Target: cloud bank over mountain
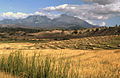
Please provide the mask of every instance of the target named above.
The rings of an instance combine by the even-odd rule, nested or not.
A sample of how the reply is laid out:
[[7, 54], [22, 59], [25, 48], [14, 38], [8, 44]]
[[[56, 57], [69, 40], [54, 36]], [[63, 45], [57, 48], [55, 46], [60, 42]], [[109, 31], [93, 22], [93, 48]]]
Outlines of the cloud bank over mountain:
[[85, 2], [92, 3], [96, 3], [104, 5], [107, 4], [115, 3], [119, 1], [120, 0], [82, 0]]
[[[64, 4], [56, 6], [51, 6], [40, 9], [40, 10], [33, 13], [28, 13], [16, 12], [18, 13], [10, 12], [0, 13], [0, 20], [5, 19], [22, 19], [27, 17], [31, 15], [37, 15], [46, 16], [52, 19], [60, 16], [60, 13], [65, 14], [63, 13], [68, 14], [72, 16], [77, 17], [88, 22], [92, 24], [97, 24], [92, 20], [104, 20], [102, 21], [106, 20], [111, 19], [109, 18], [120, 16], [120, 0], [81, 0], [85, 2], [85, 4], [77, 5], [79, 4]], [[101, 21], [102, 25], [106, 25], [104, 21], [104, 23], [102, 22]], [[57, 14], [55, 13], [53, 12], [57, 12]]]
[[66, 4], [53, 7], [54, 6], [50, 7], [44, 8], [44, 10], [49, 12], [56, 11], [67, 13], [71, 14], [72, 15], [80, 17], [82, 19], [98, 20], [105, 20], [115, 16], [120, 16], [120, 2], [116, 3], [114, 3], [103, 5], [99, 5], [101, 4], [94, 3], [90, 5], [91, 4], [76, 5], [70, 5]]
[[57, 14], [45, 13], [37, 11], [34, 13], [28, 13], [16, 12], [18, 13], [10, 12], [0, 13], [0, 20], [7, 19], [22, 19], [32, 15], [38, 15], [43, 16], [47, 16], [47, 17], [52, 19], [60, 16], [60, 14]]
[[29, 15], [33, 15], [31, 14], [30, 14], [19, 12], [15, 13], [11, 12], [7, 12], [5, 13], [1, 13], [0, 15], [1, 19], [16, 19], [25, 18], [29, 16]]

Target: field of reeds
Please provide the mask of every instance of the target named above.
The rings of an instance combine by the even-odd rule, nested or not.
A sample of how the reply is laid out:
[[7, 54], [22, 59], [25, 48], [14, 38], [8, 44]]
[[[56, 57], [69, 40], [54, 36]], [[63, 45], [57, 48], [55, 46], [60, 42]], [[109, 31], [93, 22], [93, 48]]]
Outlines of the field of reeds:
[[[60, 41], [53, 41], [46, 43], [27, 43], [29, 42], [21, 43], [7, 43], [1, 42], [0, 45], [0, 78], [120, 78], [120, 48], [119, 50], [120, 44], [120, 36], [116, 35], [117, 36], [110, 36], [92, 37], [75, 39]], [[89, 48], [86, 47], [90, 46], [89, 47]], [[60, 48], [63, 47], [65, 48]]]
[[67, 49], [61, 50], [55, 50], [48, 49], [44, 50], [17, 50], [19, 51], [10, 50], [3, 53], [1, 53], [0, 60], [0, 68], [1, 72], [5, 72], [20, 78], [119, 78], [120, 76], [120, 52], [119, 48], [118, 50], [71, 50]]

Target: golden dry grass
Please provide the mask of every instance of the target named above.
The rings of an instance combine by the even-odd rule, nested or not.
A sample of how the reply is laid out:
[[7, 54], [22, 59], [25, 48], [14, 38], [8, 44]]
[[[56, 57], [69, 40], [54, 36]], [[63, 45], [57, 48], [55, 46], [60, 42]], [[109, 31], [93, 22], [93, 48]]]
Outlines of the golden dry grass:
[[19, 78], [14, 76], [1, 72], [0, 72], [0, 78]]
[[[116, 78], [118, 75], [120, 78], [120, 56], [119, 58], [120, 54], [120, 50], [119, 49], [115, 50], [73, 50], [67, 49], [61, 50], [45, 49], [43, 50], [18, 50], [21, 52], [25, 54], [25, 55], [28, 54], [28, 56], [32, 56], [34, 53], [38, 53], [39, 55], [39, 53], [44, 56], [45, 55], [49, 55], [55, 58], [56, 61], [61, 59], [65, 60], [63, 59], [69, 59], [70, 61], [70, 65], [69, 74], [73, 72], [76, 72], [76, 74], [79, 74], [79, 78], [83, 78], [90, 77], [90, 75], [92, 75], [91, 77], [96, 77], [94, 78], [99, 77], [97, 76], [108, 78], [106, 77], [113, 78], [113, 77]], [[12, 52], [19, 51], [17, 50], [0, 50], [0, 55], [7, 55]], [[57, 65], [59, 64], [55, 64], [55, 66]]]
[[[58, 61], [63, 60], [61, 66], [65, 67], [64, 66], [66, 62], [66, 60], [70, 60], [69, 61], [70, 66], [68, 72], [68, 77], [70, 78], [70, 76], [73, 72], [75, 76], [73, 77], [86, 78], [90, 77], [95, 78], [120, 78], [120, 49], [110, 50], [99, 49], [93, 50], [85, 50], [73, 49], [74, 46], [83, 46], [80, 44], [91, 45], [99, 45], [98, 42], [98, 41], [106, 42], [113, 38], [114, 37], [119, 37], [117, 36], [102, 36], [100, 37], [91, 37], [78, 39], [74, 39], [62, 41], [55, 41], [47, 43], [0, 43], [0, 58], [1, 56], [5, 56], [7, 57], [10, 53], [15, 52], [20, 52], [26, 56], [26, 55], [31, 57], [32, 55], [33, 57], [34, 53], [39, 54], [42, 56], [46, 56], [47, 55], [55, 58], [54, 60]], [[12, 76], [0, 72], [0, 78], [12, 78]], [[59, 62], [56, 62], [54, 66], [57, 68]], [[58, 48], [59, 47], [67, 47], [64, 49]], [[58, 49], [53, 49], [56, 47], [56, 45]], [[44, 48], [39, 48], [42, 47]], [[62, 68], [61, 70], [63, 70]]]

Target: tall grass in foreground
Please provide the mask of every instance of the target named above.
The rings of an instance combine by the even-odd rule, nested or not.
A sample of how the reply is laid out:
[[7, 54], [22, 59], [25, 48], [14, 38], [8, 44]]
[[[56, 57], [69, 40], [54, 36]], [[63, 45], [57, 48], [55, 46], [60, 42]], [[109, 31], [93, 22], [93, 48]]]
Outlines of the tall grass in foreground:
[[71, 74], [69, 72], [70, 63], [69, 60], [66, 60], [62, 61], [64, 60], [57, 61], [53, 58], [55, 57], [47, 56], [42, 56], [39, 54], [35, 54], [31, 57], [32, 56], [25, 56], [23, 55], [19, 52], [15, 53], [11, 53], [8, 57], [4, 56], [1, 57], [0, 64], [0, 69], [1, 71], [9, 73], [23, 78], [66, 78], [70, 77], [68, 78], [73, 78], [73, 75], [74, 77], [75, 78], [76, 76], [74, 75], [72, 74], [75, 74], [75, 72]]
[[[119, 73], [116, 74], [116, 73], [111, 74], [111, 72], [107, 72], [103, 73], [104, 71], [97, 73], [99, 74], [93, 73], [92, 72], [88, 70], [87, 73], [81, 73], [83, 69], [83, 67], [80, 63], [80, 60], [76, 62], [78, 62], [76, 65], [71, 59], [67, 59], [61, 58], [63, 59], [57, 59], [50, 55], [48, 56], [49, 55], [44, 55], [44, 56], [39, 54], [35, 54], [32, 56], [25, 55], [19, 52], [15, 53], [11, 53], [8, 57], [4, 56], [1, 57], [0, 64], [0, 69], [1, 71], [9, 73], [20, 77], [21, 78], [119, 78]], [[117, 67], [116, 70], [114, 71], [117, 71]], [[114, 72], [113, 70], [109, 69]]]

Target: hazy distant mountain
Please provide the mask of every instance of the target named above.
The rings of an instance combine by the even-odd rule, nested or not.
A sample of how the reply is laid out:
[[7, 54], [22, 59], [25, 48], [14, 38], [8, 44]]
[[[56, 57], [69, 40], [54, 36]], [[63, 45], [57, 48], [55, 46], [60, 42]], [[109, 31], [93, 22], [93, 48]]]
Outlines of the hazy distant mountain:
[[59, 17], [52, 20], [52, 24], [55, 26], [64, 26], [62, 27], [66, 26], [71, 27], [72, 26], [76, 26], [88, 28], [93, 27], [93, 25], [92, 25], [87, 22], [76, 17], [70, 16], [64, 14]]
[[57, 18], [51, 19], [46, 16], [42, 16], [36, 15], [26, 17], [28, 18], [20, 19], [13, 19], [15, 20], [9, 19], [5, 19], [1, 21], [0, 20], [0, 24], [14, 24], [21, 25], [30, 26], [31, 28], [31, 26], [43, 28], [76, 28], [74, 27], [80, 28], [84, 28], [82, 27], [87, 28], [95, 27], [95, 26], [90, 24], [87, 22], [76, 17], [65, 15], [67, 14], [62, 14], [61, 16]]

